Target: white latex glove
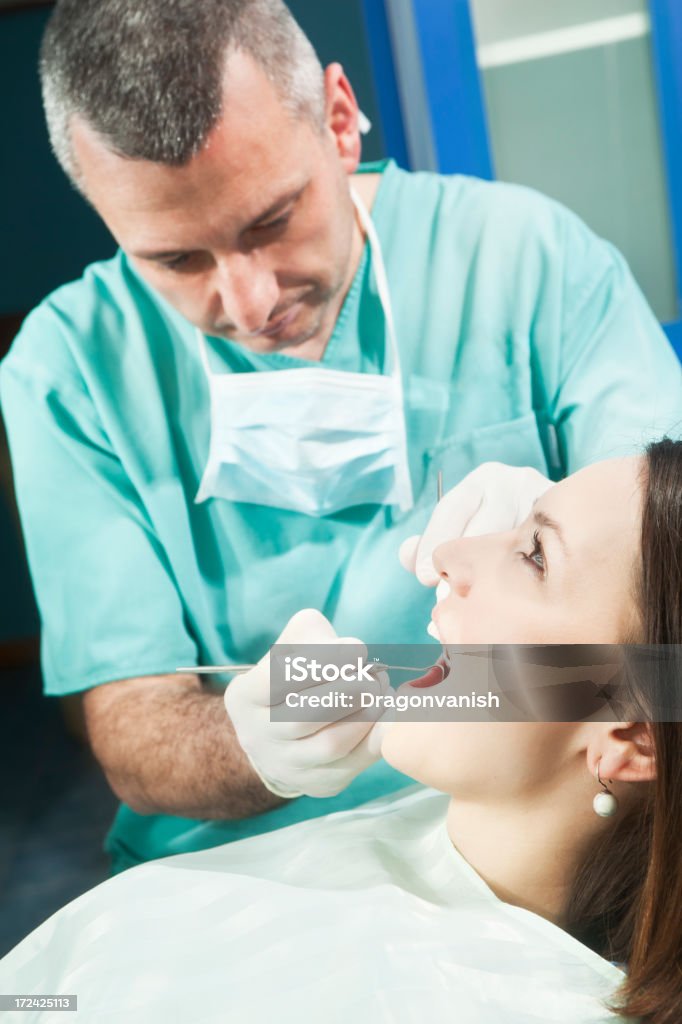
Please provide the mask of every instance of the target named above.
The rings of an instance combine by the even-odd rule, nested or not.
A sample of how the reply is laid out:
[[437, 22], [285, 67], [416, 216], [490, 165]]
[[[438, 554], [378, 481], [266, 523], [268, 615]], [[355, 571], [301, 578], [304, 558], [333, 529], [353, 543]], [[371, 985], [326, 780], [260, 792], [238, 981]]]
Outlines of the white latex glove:
[[[252, 766], [266, 787], [276, 795], [291, 798], [303, 795], [322, 797], [335, 795], [345, 788], [356, 776], [379, 759], [381, 734], [376, 722], [361, 720], [359, 712], [351, 713], [345, 709], [330, 709], [328, 722], [271, 722], [270, 655], [268, 651], [255, 668], [232, 680], [225, 692], [225, 706], [234, 726], [237, 736]], [[358, 639], [350, 637], [339, 638], [329, 621], [317, 610], [304, 610], [293, 616], [277, 640], [278, 644], [318, 644], [355, 645], [359, 650], [353, 651], [353, 658], [366, 656], [366, 649]], [[386, 693], [389, 687], [387, 673], [377, 673], [375, 683], [362, 682], [364, 692]], [[329, 684], [308, 682], [300, 683], [299, 690], [312, 694], [329, 692]], [[330, 665], [340, 661], [330, 653]]]
[[483, 463], [470, 473], [456, 486], [446, 493], [437, 505], [424, 533], [404, 540], [398, 555], [404, 568], [415, 574], [420, 582], [427, 586], [435, 586], [440, 579], [432, 563], [433, 552], [440, 544], [460, 537], [475, 536], [511, 530], [524, 521], [530, 513], [533, 503], [552, 485], [551, 481], [533, 468], [517, 468], [495, 462]]

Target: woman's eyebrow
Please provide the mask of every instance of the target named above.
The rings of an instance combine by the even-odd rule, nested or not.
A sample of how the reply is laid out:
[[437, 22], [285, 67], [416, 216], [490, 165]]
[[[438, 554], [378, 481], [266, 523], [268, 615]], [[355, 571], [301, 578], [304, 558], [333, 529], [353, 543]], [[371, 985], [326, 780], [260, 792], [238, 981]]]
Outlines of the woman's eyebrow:
[[544, 512], [540, 510], [533, 510], [533, 516], [534, 522], [539, 526], [551, 530], [555, 533], [560, 544], [563, 550], [564, 554], [568, 554], [565, 541], [561, 527], [559, 523]]

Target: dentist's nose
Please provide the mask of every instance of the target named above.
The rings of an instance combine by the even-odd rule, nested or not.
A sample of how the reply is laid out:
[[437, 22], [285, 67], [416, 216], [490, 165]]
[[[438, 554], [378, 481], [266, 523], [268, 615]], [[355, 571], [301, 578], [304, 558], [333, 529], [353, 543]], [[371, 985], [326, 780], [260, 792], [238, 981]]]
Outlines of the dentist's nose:
[[216, 286], [221, 300], [223, 317], [228, 327], [241, 334], [254, 334], [265, 328], [272, 313], [276, 307], [279, 295], [279, 287], [274, 273], [260, 262], [254, 254], [237, 253], [216, 263]]

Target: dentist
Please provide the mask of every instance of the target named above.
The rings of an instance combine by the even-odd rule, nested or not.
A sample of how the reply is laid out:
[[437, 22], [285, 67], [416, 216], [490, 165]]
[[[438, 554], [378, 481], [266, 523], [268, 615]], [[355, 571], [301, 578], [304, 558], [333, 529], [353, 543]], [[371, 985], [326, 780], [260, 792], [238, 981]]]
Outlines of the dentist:
[[[267, 650], [282, 633], [308, 644], [357, 637], [376, 643], [420, 641], [432, 596], [394, 557], [402, 543], [404, 563], [425, 583], [435, 583], [429, 551], [445, 535], [511, 527], [552, 479], [674, 429], [682, 402], [681, 369], [620, 255], [560, 206], [524, 188], [401, 171], [393, 162], [361, 166], [357, 101], [340, 64], [322, 69], [309, 42], [279, 0], [58, 0], [43, 41], [41, 68], [45, 109], [54, 152], [72, 182], [101, 216], [121, 248], [51, 295], [28, 317], [1, 370], [0, 386], [32, 576], [41, 612], [45, 693], [82, 693], [90, 744], [122, 804], [107, 842], [115, 871], [158, 856], [206, 847], [356, 804], [401, 785], [405, 778], [380, 762], [370, 724], [344, 721], [310, 736], [274, 736], [267, 710]], [[262, 659], [260, 668], [227, 686], [227, 705], [194, 674], [176, 677], [175, 666]], [[450, 489], [420, 544], [433, 507], [438, 471]]]

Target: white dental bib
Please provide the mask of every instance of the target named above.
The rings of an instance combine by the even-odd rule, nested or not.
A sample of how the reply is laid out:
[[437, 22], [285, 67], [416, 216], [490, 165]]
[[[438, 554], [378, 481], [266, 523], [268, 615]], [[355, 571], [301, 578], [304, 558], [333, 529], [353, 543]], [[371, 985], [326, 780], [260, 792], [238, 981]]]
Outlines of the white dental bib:
[[326, 516], [353, 506], [368, 504], [398, 505], [405, 512], [414, 505], [408, 462], [401, 368], [387, 278], [380, 244], [372, 220], [359, 197], [350, 191], [369, 243], [378, 294], [384, 311], [390, 364], [389, 375], [355, 373], [319, 367], [248, 373], [215, 373], [211, 370], [206, 338], [197, 331], [202, 361], [210, 385], [211, 431], [208, 459], [196, 499], [197, 503], [212, 498], [276, 507], [315, 516]]
[[[202, 852], [177, 856], [128, 870], [80, 897], [46, 922], [0, 962], [0, 992], [77, 993], [83, 1022], [141, 1024], [221, 1024], [231, 1020], [253, 1024], [296, 1024], [318, 1020], [330, 1024], [570, 1024], [615, 1024], [601, 1002], [612, 997], [625, 976], [616, 968], [542, 917], [501, 902], [451, 845], [444, 825], [448, 797], [419, 787], [397, 793], [357, 808]], [[49, 1015], [21, 1013], [22, 1024], [48, 1024]]]

